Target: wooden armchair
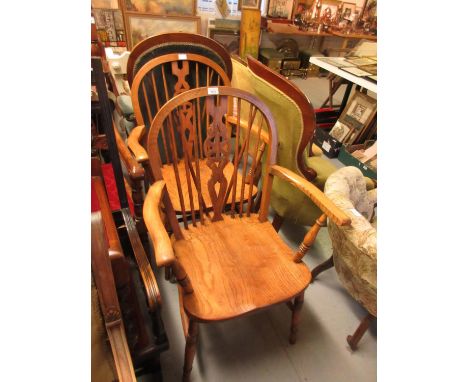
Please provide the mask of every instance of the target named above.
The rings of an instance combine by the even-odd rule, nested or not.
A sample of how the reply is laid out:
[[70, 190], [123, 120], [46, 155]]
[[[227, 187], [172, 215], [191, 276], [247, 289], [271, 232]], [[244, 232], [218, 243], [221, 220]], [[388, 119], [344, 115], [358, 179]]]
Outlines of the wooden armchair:
[[[245, 89], [258, 97], [268, 106], [276, 122], [278, 131], [278, 151], [277, 160], [278, 164], [303, 177], [322, 190], [328, 176], [336, 170], [335, 166], [325, 158], [320, 155], [309, 156], [309, 148], [316, 126], [314, 109], [300, 89], [292, 83], [260, 62], [249, 56], [247, 58], [248, 67], [240, 61], [233, 60], [233, 79], [231, 84], [235, 87]], [[272, 185], [271, 204], [276, 214], [274, 221], [275, 229], [279, 230], [284, 218], [299, 224], [312, 226], [316, 220], [320, 218], [324, 220], [321, 209], [302, 193], [289, 184], [277, 182]]]
[[[135, 369], [145, 369], [157, 366], [160, 352], [166, 349], [168, 345], [162, 322], [160, 317], [161, 301], [158, 285], [129, 209], [124, 207], [118, 214], [112, 212], [102, 175], [100, 163], [97, 158], [92, 158], [92, 210], [98, 211], [102, 219], [107, 241], [107, 248], [122, 312], [121, 316], [126, 324], [125, 328]], [[121, 227], [117, 230], [116, 219]]]
[[162, 34], [150, 37], [142, 41], [133, 48], [127, 62], [127, 78], [131, 87], [133, 80], [137, 72], [149, 61], [154, 58], [164, 55], [174, 53], [187, 53], [201, 55], [209, 59], [219, 65], [228, 76], [230, 80], [232, 76], [232, 68], [231, 59], [228, 51], [220, 44], [216, 41], [210, 38], [201, 35], [181, 32], [182, 33], [172, 33]]
[[[278, 144], [276, 126], [272, 114], [262, 101], [245, 91], [228, 87], [193, 89], [176, 96], [163, 106], [151, 124], [147, 144], [150, 166], [155, 182], [149, 189], [143, 208], [144, 219], [154, 246], [157, 266], [171, 268], [178, 282], [180, 309], [186, 343], [183, 379], [188, 381], [194, 358], [199, 324], [231, 319], [285, 302], [292, 312], [289, 342], [295, 344], [300, 312], [304, 298], [304, 293], [311, 280], [311, 273], [302, 261], [303, 253], [301, 247], [309, 245], [318, 231], [318, 226], [311, 227], [297, 253], [290, 249], [283, 241], [267, 219], [273, 180], [288, 183], [302, 192], [339, 226], [348, 224], [350, 219], [327, 199], [320, 190], [300, 176], [275, 164]], [[188, 129], [190, 140], [184, 140], [182, 146], [172, 151], [190, 169], [178, 174], [188, 185], [191, 220], [184, 218], [183, 225], [179, 225], [163, 174], [158, 139], [167, 128], [183, 137]], [[265, 170], [258, 186], [263, 191], [255, 193], [253, 182], [248, 183], [248, 172], [254, 173], [259, 164], [255, 155], [250, 157], [247, 147], [259, 148], [263, 139], [267, 139]], [[209, 175], [203, 178], [200, 171], [202, 154], [196, 143], [203, 139], [202, 149]], [[230, 114], [229, 105], [237, 105], [237, 122], [233, 124], [228, 121]], [[170, 239], [163, 225], [167, 217], [174, 235]], [[245, 123], [241, 123], [242, 110], [248, 110], [250, 117]], [[180, 205], [185, 196], [180, 191], [178, 195]], [[195, 210], [195, 199], [201, 207], [197, 214]], [[200, 137], [198, 132], [206, 130], [206, 137]], [[235, 129], [235, 139], [231, 139], [231, 129]], [[229, 162], [233, 171], [226, 171]], [[175, 123], [180, 129], [171, 128]], [[236, 195], [242, 195], [239, 202]], [[204, 208], [210, 204], [212, 208]]]
[[[113, 273], [109, 257], [108, 247], [101, 212], [94, 212], [91, 219], [92, 267], [93, 272], [92, 285], [92, 314], [91, 321], [92, 331], [91, 364], [91, 376], [94, 381], [136, 381], [136, 377], [125, 331]], [[107, 341], [110, 345], [110, 353]]]

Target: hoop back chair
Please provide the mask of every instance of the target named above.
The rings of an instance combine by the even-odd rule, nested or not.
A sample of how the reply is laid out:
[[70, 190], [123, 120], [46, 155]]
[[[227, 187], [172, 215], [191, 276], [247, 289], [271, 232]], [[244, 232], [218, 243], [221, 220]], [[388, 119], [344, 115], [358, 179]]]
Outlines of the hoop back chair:
[[156, 57], [172, 53], [186, 53], [202, 55], [219, 65], [226, 73], [231, 80], [232, 75], [232, 67], [230, 55], [226, 49], [218, 42], [210, 38], [201, 35], [181, 32], [179, 33], [169, 33], [153, 36], [146, 39], [137, 44], [132, 50], [127, 62], [127, 78], [131, 87], [133, 80], [136, 74], [147, 62]]
[[[350, 219], [339, 210], [315, 187], [296, 174], [275, 164], [277, 149], [277, 135], [275, 122], [271, 113], [262, 101], [246, 91], [227, 87], [193, 89], [174, 97], [162, 107], [151, 124], [147, 143], [150, 165], [155, 182], [150, 188], [144, 204], [144, 219], [154, 246], [157, 266], [171, 268], [178, 282], [180, 308], [186, 343], [183, 378], [188, 381], [194, 357], [199, 322], [211, 322], [231, 319], [281, 303], [287, 303], [292, 311], [290, 342], [295, 344], [300, 310], [304, 299], [304, 292], [312, 278], [299, 250], [296, 254], [285, 244], [267, 219], [273, 178], [275, 176], [296, 186], [321, 207], [324, 212], [339, 225], [348, 224]], [[182, 146], [178, 146], [172, 134], [169, 150], [174, 159], [179, 158], [185, 163], [186, 171], [177, 173], [178, 183], [187, 182], [189, 206], [183, 213], [183, 224], [179, 225], [164, 180], [158, 140], [165, 129], [181, 135]], [[258, 184], [262, 191], [254, 194], [254, 184], [248, 182], [248, 173], [259, 165], [255, 155], [250, 156], [247, 147], [252, 146], [258, 149], [262, 141], [266, 141], [266, 171]], [[164, 227], [163, 212], [169, 221], [173, 233], [172, 242]], [[202, 178], [200, 169], [201, 155], [205, 158], [208, 177]], [[249, 118], [243, 125], [240, 120], [241, 110], [248, 110]], [[186, 199], [179, 188], [179, 204], [184, 205]], [[206, 129], [206, 137], [200, 142], [199, 132]], [[228, 116], [235, 116], [237, 123], [233, 124], [228, 121]], [[195, 199], [201, 207], [198, 214], [195, 208]], [[225, 171], [230, 162], [234, 171]], [[238, 193], [247, 197], [236, 201]], [[315, 234], [310, 230], [305, 240]], [[212, 209], [205, 207], [210, 202]]]

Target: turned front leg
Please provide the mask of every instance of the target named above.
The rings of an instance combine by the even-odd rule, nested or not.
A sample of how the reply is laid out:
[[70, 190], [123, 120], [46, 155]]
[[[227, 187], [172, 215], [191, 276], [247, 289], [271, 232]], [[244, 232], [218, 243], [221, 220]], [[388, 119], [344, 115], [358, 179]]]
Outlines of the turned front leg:
[[292, 308], [292, 316], [290, 334], [289, 340], [290, 344], [294, 344], [296, 343], [298, 327], [299, 322], [300, 318], [300, 312], [303, 305], [304, 299], [304, 292], [303, 292], [295, 298]]
[[327, 216], [323, 213], [316, 221], [315, 223], [305, 236], [303, 241], [294, 257], [294, 262], [300, 262], [314, 242], [319, 231], [321, 227], [325, 226]]
[[188, 333], [186, 339], [186, 344], [184, 361], [183, 376], [183, 381], [188, 382], [190, 379], [190, 375], [192, 368], [192, 366], [196, 351], [196, 344], [198, 337], [198, 323], [191, 319], [190, 318], [189, 323]]

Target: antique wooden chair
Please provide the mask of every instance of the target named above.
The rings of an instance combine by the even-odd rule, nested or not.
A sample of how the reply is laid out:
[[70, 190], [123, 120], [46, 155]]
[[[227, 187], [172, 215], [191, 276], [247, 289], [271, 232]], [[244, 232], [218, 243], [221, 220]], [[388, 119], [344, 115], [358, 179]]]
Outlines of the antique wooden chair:
[[377, 318], [377, 220], [374, 211], [377, 199], [377, 189], [367, 191], [365, 178], [358, 168], [350, 166], [339, 169], [329, 177], [325, 186], [325, 194], [342, 210], [351, 217], [351, 225], [346, 227], [337, 226], [333, 221], [329, 222], [328, 229], [333, 249], [333, 256], [312, 270], [313, 279], [325, 270], [335, 266], [339, 279], [350, 295], [369, 312], [363, 319], [353, 335], [347, 335], [347, 342], [352, 350], [356, 350], [358, 343], [368, 328], [371, 321]]
[[91, 254], [93, 276], [91, 289], [92, 293], [91, 325], [92, 329], [91, 348], [91, 372], [92, 380], [99, 381], [136, 381], [135, 373], [126, 335], [115, 282], [108, 251], [109, 245], [106, 238], [101, 212], [93, 212], [91, 219], [91, 243], [92, 247]]
[[[183, 54], [181, 59], [181, 54], [170, 54], [150, 60], [139, 71], [135, 77], [132, 86], [132, 97], [136, 118], [139, 125], [128, 139], [128, 146], [136, 155], [137, 160], [147, 168], [148, 164], [146, 151], [139, 141], [145, 138], [145, 126], [149, 126], [159, 109], [173, 97], [189, 89], [213, 85], [231, 85], [228, 76], [218, 65], [206, 58], [195, 54]], [[174, 134], [174, 145], [180, 146], [182, 137], [171, 129], [167, 130], [163, 129], [158, 139], [158, 147], [160, 158], [163, 163], [162, 172], [174, 208], [177, 214], [185, 216], [185, 210], [189, 203], [189, 184], [177, 174], [189, 171], [184, 162], [178, 162], [175, 167], [170, 148], [172, 136]], [[203, 129], [198, 132], [198, 146], [200, 157], [201, 184], [206, 184], [205, 180], [211, 174], [201, 148], [201, 141], [206, 137], [206, 131], [202, 124], [198, 125]], [[248, 182], [258, 179], [259, 171], [254, 174], [249, 173]], [[224, 171], [232, 173], [234, 164], [228, 163]], [[210, 198], [205, 198], [205, 208], [212, 209]], [[196, 215], [200, 208], [197, 199], [194, 199], [194, 207]], [[266, 144], [261, 142], [258, 160], [260, 159]], [[179, 203], [178, 195], [180, 190], [184, 196]], [[202, 185], [202, 192], [208, 196], [206, 187]], [[253, 194], [255, 197], [257, 188], [253, 185]], [[252, 146], [246, 150], [251, 154]]]
[[[285, 181], [302, 191], [321, 208], [323, 212], [339, 225], [349, 224], [350, 219], [333, 205], [317, 188], [295, 173], [275, 164], [278, 144], [275, 122], [271, 113], [262, 101], [245, 91], [228, 87], [195, 88], [176, 96], [162, 107], [151, 124], [147, 142], [150, 166], [155, 182], [150, 188], [144, 203], [144, 219], [154, 247], [157, 266], [171, 268], [178, 282], [180, 308], [186, 343], [183, 378], [188, 381], [195, 353], [199, 322], [206, 323], [231, 319], [285, 302], [292, 311], [289, 341], [295, 344], [300, 311], [304, 298], [304, 293], [311, 280], [311, 273], [302, 261], [303, 253], [299, 250], [295, 253], [283, 241], [267, 219], [272, 183]], [[177, 185], [184, 179], [188, 186], [189, 210], [183, 213], [183, 225], [179, 225], [164, 177], [158, 141], [164, 130], [173, 132], [168, 143], [170, 152], [174, 160], [172, 164], [175, 170], [179, 161], [185, 164], [185, 171], [175, 173]], [[256, 155], [250, 156], [246, 147], [255, 147], [258, 151], [262, 141], [267, 141], [263, 175], [258, 184], [263, 190], [254, 195], [254, 183], [248, 183], [248, 172], [259, 166]], [[301, 246], [310, 244], [319, 230], [316, 224], [307, 234]], [[170, 223], [173, 235], [171, 240], [164, 226], [165, 216]], [[201, 177], [202, 154], [209, 176]], [[249, 119], [241, 124], [240, 116], [243, 110], [248, 110]], [[185, 198], [179, 187], [179, 203], [183, 206]], [[248, 197], [237, 203], [237, 192]], [[176, 146], [175, 134], [179, 134], [182, 145]], [[230, 123], [227, 118], [236, 115], [237, 123]], [[205, 129], [206, 135], [201, 143], [199, 133]], [[229, 162], [233, 163], [232, 171], [226, 171]], [[201, 207], [197, 215], [195, 199]], [[230, 110], [231, 105], [236, 105], [235, 110]], [[213, 208], [205, 208], [209, 203]]]
[[[93, 214], [98, 212], [102, 218], [107, 244], [108, 256], [111, 263], [115, 282], [123, 312], [123, 318], [127, 324], [125, 328], [135, 369], [151, 369], [157, 366], [160, 352], [166, 349], [168, 345], [160, 317], [161, 301], [158, 285], [144, 248], [142, 244], [133, 218], [128, 208], [121, 209], [120, 214], [113, 213], [103, 179], [100, 162], [97, 158], [92, 158], [91, 200]], [[117, 229], [116, 220], [120, 225]]]
[[210, 38], [201, 35], [181, 32], [179, 33], [170, 33], [162, 34], [150, 37], [137, 44], [132, 50], [127, 62], [127, 79], [131, 87], [136, 73], [150, 60], [159, 56], [173, 53], [186, 54], [188, 53], [201, 55], [209, 59], [219, 65], [228, 76], [230, 80], [232, 76], [232, 68], [231, 59], [228, 51], [220, 44], [216, 41]]

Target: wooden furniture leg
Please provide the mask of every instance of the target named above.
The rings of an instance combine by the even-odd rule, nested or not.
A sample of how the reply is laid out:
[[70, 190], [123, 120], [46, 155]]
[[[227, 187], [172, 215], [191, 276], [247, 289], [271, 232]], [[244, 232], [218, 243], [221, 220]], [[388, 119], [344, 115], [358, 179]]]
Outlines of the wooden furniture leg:
[[278, 232], [282, 225], [285, 218], [275, 213], [272, 224], [274, 229]]
[[367, 330], [371, 321], [376, 318], [371, 314], [369, 312], [362, 320], [360, 324], [352, 336], [350, 335], [347, 336], [347, 341], [350, 347], [353, 351], [357, 349], [357, 345], [363, 335]]
[[327, 217], [325, 214], [322, 214], [316, 221], [315, 223], [305, 236], [304, 239], [294, 257], [294, 262], [301, 262], [303, 257], [315, 241], [317, 235], [321, 227], [325, 226]]
[[298, 327], [299, 322], [300, 318], [300, 313], [304, 300], [304, 292], [303, 292], [295, 298], [292, 309], [292, 316], [290, 334], [289, 340], [290, 344], [295, 344], [296, 342]]
[[330, 258], [325, 261], [314, 268], [311, 273], [312, 275], [311, 283], [313, 283], [314, 279], [321, 273], [326, 270], [332, 268], [334, 265], [333, 254]]
[[186, 339], [186, 343], [184, 363], [183, 374], [183, 381], [188, 382], [190, 379], [190, 375], [192, 368], [193, 361], [195, 356], [196, 348], [196, 344], [198, 336], [198, 323], [191, 319], [190, 318], [189, 323], [188, 333]]

